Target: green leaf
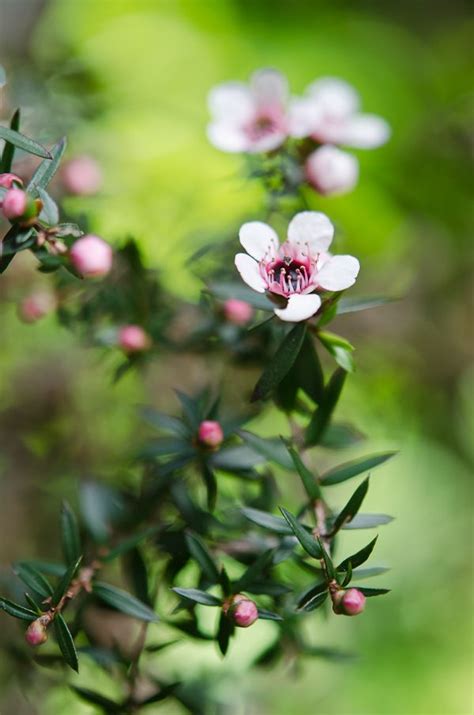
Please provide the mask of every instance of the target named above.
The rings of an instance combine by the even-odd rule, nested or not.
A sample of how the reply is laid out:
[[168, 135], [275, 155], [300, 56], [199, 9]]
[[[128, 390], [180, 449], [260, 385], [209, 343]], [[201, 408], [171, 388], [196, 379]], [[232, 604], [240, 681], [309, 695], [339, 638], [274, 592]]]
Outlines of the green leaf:
[[244, 507], [239, 510], [250, 521], [262, 527], [279, 534], [286, 535], [294, 534], [292, 530], [284, 519], [260, 510], [248, 507]]
[[31, 621], [38, 619], [38, 613], [24, 606], [15, 603], [7, 599], [0, 597], [0, 610], [4, 611], [8, 614], [14, 617], [22, 620]]
[[79, 672], [79, 667], [76, 649], [73, 638], [63, 617], [60, 613], [57, 613], [54, 619], [54, 628], [57, 641], [62, 654], [66, 662], [74, 671]]
[[8, 142], [15, 147], [20, 149], [28, 153], [47, 159], [51, 159], [52, 157], [49, 151], [39, 143], [32, 139], [27, 137], [19, 132], [7, 127], [0, 126], [0, 138]]
[[178, 390], [174, 390], [181, 404], [184, 416], [190, 427], [193, 431], [197, 431], [201, 422], [201, 411], [197, 400]]
[[220, 576], [217, 566], [212, 556], [203, 541], [197, 535], [187, 531], [185, 537], [188, 548], [193, 558], [199, 565], [206, 579], [211, 583], [215, 583], [219, 582]]
[[328, 586], [326, 581], [320, 581], [304, 590], [297, 598], [297, 605], [298, 609], [305, 610], [313, 610], [310, 608], [308, 609], [312, 602], [320, 596], [328, 592]]
[[2, 250], [0, 253], [0, 274], [4, 272], [11, 262], [18, 251], [23, 250], [33, 244], [36, 239], [36, 231], [32, 228], [23, 228], [18, 225], [13, 225], [5, 235], [1, 244]]
[[362, 549], [351, 556], [345, 559], [341, 562], [337, 568], [337, 571], [347, 571], [350, 563], [352, 568], [356, 569], [355, 568], [365, 562], [370, 556], [375, 546], [378, 537], [375, 537], [369, 544]]
[[62, 564], [37, 560], [29, 560], [27, 561], [23, 561], [22, 563], [46, 575], [62, 577], [66, 571], [66, 567]]
[[147, 605], [152, 605], [150, 598], [149, 591], [148, 572], [146, 564], [139, 549], [135, 547], [127, 552], [125, 557], [124, 564], [134, 595], [140, 600]]
[[347, 340], [333, 333], [318, 331], [318, 337], [320, 341], [326, 349], [334, 358], [341, 367], [348, 372], [354, 372], [354, 363], [352, 355], [354, 348]]
[[353, 584], [352, 587], [356, 588], [360, 591], [367, 597], [374, 597], [380, 595], [384, 595], [390, 592], [390, 589], [378, 588], [372, 588], [362, 587], [358, 585]]
[[318, 543], [320, 547], [327, 575], [331, 579], [336, 579], [336, 570], [330, 556], [326, 550], [320, 538], [318, 536]]
[[141, 417], [153, 427], [162, 431], [170, 433], [183, 438], [188, 439], [191, 434], [189, 428], [184, 424], [182, 420], [177, 417], [161, 412], [153, 408], [145, 406], [140, 408], [139, 410]]
[[154, 622], [158, 621], [158, 616], [152, 609], [130, 594], [112, 585], [96, 581], [93, 585], [93, 591], [96, 596], [104, 602], [115, 609], [135, 618], [148, 622]]
[[357, 529], [368, 529], [387, 524], [394, 520], [394, 517], [384, 514], [357, 514], [351, 521], [342, 527], [344, 530]]
[[62, 505], [60, 518], [61, 524], [62, 544], [65, 560], [67, 564], [76, 562], [81, 555], [81, 543], [77, 519], [74, 513], [68, 503], [65, 500]]
[[387, 567], [370, 567], [368, 568], [358, 568], [353, 571], [353, 577], [359, 579], [371, 578], [376, 576], [381, 575], [391, 570]]
[[197, 589], [192, 588], [188, 589], [175, 587], [171, 589], [181, 597], [199, 604], [209, 606], [221, 606], [222, 600], [204, 591]]
[[308, 554], [313, 557], [318, 559], [322, 558], [322, 552], [318, 543], [314, 537], [310, 534], [308, 532], [292, 514], [282, 507], [280, 507], [280, 510], [301, 545]]
[[283, 340], [279, 347], [262, 374], [254, 389], [251, 399], [252, 402], [267, 398], [276, 386], [278, 385], [288, 372], [294, 363], [302, 346], [306, 331], [306, 322], [300, 322], [293, 327]]
[[330, 424], [325, 431], [320, 443], [321, 446], [332, 449], [340, 449], [350, 447], [362, 441], [366, 438], [365, 435], [349, 425], [340, 423], [340, 424]]
[[76, 562], [70, 564], [67, 570], [62, 577], [53, 593], [52, 600], [52, 605], [56, 606], [67, 591], [73, 578], [74, 578], [79, 567], [83, 557], [80, 555]]
[[53, 595], [53, 588], [40, 572], [33, 568], [32, 566], [25, 562], [15, 562], [13, 569], [15, 574], [33, 591], [43, 598], [47, 598]]
[[398, 453], [395, 451], [389, 451], [372, 455], [347, 462], [330, 470], [321, 476], [321, 481], [323, 486], [328, 486], [341, 483], [362, 473], [366, 472], [387, 461]]
[[267, 461], [265, 457], [253, 449], [246, 445], [236, 445], [238, 446], [228, 447], [220, 450], [211, 456], [209, 460], [210, 464], [215, 468], [227, 471], [241, 471], [252, 469], [260, 464], [264, 464]]
[[219, 619], [219, 624], [216, 639], [221, 653], [225, 656], [227, 652], [230, 640], [235, 630], [235, 627], [231, 620], [222, 612]]
[[320, 442], [331, 419], [332, 414], [337, 404], [348, 372], [339, 367], [333, 374], [325, 388], [323, 400], [315, 411], [306, 430], [305, 439], [306, 446], [313, 446]]
[[283, 617], [278, 614], [263, 608], [258, 607], [258, 615], [259, 619], [263, 620], [282, 621], [283, 621]]
[[102, 708], [104, 712], [108, 715], [108, 713], [124, 713], [123, 705], [115, 702], [89, 689], [77, 686], [69, 686], [80, 698], [86, 702], [96, 705]]
[[299, 455], [293, 447], [287, 446], [288, 451], [293, 462], [295, 468], [300, 477], [307, 495], [311, 501], [315, 501], [321, 497], [321, 492], [317, 480], [317, 476], [313, 475], [306, 466]]
[[39, 218], [42, 221], [51, 226], [56, 226], [59, 221], [59, 210], [57, 204], [47, 192], [39, 186], [38, 188], [38, 193], [43, 205]]
[[359, 486], [336, 518], [331, 529], [331, 535], [335, 534], [341, 528], [353, 519], [357, 513], [367, 493], [369, 485], [369, 476]]
[[150, 527], [127, 539], [108, 551], [106, 555], [102, 556], [101, 559], [104, 562], [109, 562], [131, 550], [139, 544], [143, 540], [154, 535], [159, 531], [159, 527]]
[[215, 475], [213, 471], [206, 462], [203, 462], [201, 466], [201, 472], [206, 489], [207, 493], [207, 507], [210, 512], [213, 512], [215, 508], [217, 499], [217, 481]]
[[36, 615], [41, 615], [42, 613], [40, 606], [37, 603], [33, 598], [28, 592], [25, 592], [24, 595], [25, 599], [32, 610], [38, 614]]
[[[7, 173], [11, 171], [15, 148], [13, 144], [7, 141], [5, 144], [0, 161], [0, 173]], [[20, 123], [20, 109], [17, 109], [13, 115], [10, 124], [10, 128], [15, 131], [18, 131]], [[0, 78], [0, 87], [1, 85], [1, 76]], [[1, 67], [0, 69], [0, 76], [1, 74]]]
[[387, 304], [398, 300], [397, 298], [376, 296], [377, 297], [365, 298], [344, 298], [340, 299], [337, 305], [337, 315], [353, 312], [357, 312]]
[[318, 405], [324, 395], [324, 379], [322, 369], [319, 358], [314, 346], [314, 342], [310, 335], [306, 332], [302, 347], [293, 365], [290, 370], [281, 382], [276, 391], [275, 400], [282, 409], [288, 412], [292, 412], [295, 408], [298, 390], [300, 389]]
[[38, 188], [46, 189], [58, 168], [66, 147], [66, 138], [62, 138], [52, 149], [48, 160], [43, 160], [34, 173], [27, 187], [27, 191], [33, 196], [38, 195]]
[[293, 470], [293, 465], [292, 460], [288, 455], [287, 451], [279, 438], [262, 438], [252, 433], [245, 430], [238, 430], [239, 436], [252, 448], [268, 460], [277, 464], [287, 470]]
[[271, 565], [275, 551], [273, 548], [262, 553], [245, 571], [241, 576], [233, 585], [233, 589], [234, 593], [246, 590], [248, 586], [258, 579], [262, 577]]
[[328, 592], [326, 589], [323, 593], [316, 594], [311, 598], [309, 598], [303, 602], [299, 609], [300, 610], [306, 612], [310, 612], [315, 610], [319, 608], [324, 604], [328, 597]]

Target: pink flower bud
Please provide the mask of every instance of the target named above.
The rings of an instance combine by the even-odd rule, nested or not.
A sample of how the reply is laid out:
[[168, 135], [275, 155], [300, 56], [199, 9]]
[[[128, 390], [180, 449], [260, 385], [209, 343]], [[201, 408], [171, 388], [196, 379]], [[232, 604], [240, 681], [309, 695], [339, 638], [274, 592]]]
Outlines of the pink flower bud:
[[32, 646], [37, 646], [41, 645], [47, 641], [48, 637], [46, 626], [50, 623], [50, 619], [43, 616], [31, 622], [26, 631], [25, 638], [28, 644]]
[[225, 317], [228, 321], [237, 325], [245, 325], [250, 321], [254, 313], [253, 308], [247, 302], [236, 299], [229, 299], [224, 304], [224, 313]]
[[3, 199], [2, 206], [2, 210], [5, 217], [11, 221], [14, 221], [23, 217], [27, 210], [28, 206], [28, 195], [22, 189], [16, 188], [12, 188], [8, 190]]
[[14, 181], [21, 186], [23, 185], [22, 179], [16, 175], [11, 173], [2, 173], [0, 176], [0, 186], [8, 189], [12, 188]]
[[19, 306], [19, 315], [22, 320], [27, 323], [33, 323], [40, 319], [56, 308], [56, 301], [54, 295], [45, 291], [41, 292], [39, 291], [32, 294], [23, 299]]
[[217, 421], [205, 420], [200, 425], [198, 432], [198, 439], [201, 444], [211, 448], [216, 448], [220, 446], [224, 438], [222, 427]]
[[103, 181], [102, 172], [98, 163], [92, 157], [86, 156], [80, 156], [67, 161], [62, 169], [61, 176], [64, 187], [67, 192], [74, 195], [84, 195], [84, 196], [96, 194], [101, 188]]
[[258, 610], [256, 605], [252, 600], [241, 594], [237, 594], [224, 608], [224, 612], [234, 623], [237, 627], [246, 628], [252, 625], [258, 618]]
[[341, 194], [352, 190], [356, 184], [358, 179], [358, 162], [356, 158], [349, 154], [331, 145], [324, 145], [309, 155], [305, 165], [306, 176], [310, 184], [320, 193], [324, 195]]
[[357, 615], [363, 611], [365, 607], [366, 598], [362, 592], [355, 588], [351, 588], [346, 591], [340, 591], [336, 593], [333, 599], [333, 609], [335, 613], [342, 614], [349, 616], [353, 616]]
[[144, 351], [150, 348], [151, 344], [150, 336], [138, 325], [128, 325], [120, 328], [118, 335], [118, 344], [126, 353], [134, 353]]
[[70, 250], [70, 260], [75, 269], [84, 277], [98, 277], [106, 275], [111, 270], [113, 258], [113, 252], [111, 246], [102, 239], [92, 234], [88, 234], [75, 242]]

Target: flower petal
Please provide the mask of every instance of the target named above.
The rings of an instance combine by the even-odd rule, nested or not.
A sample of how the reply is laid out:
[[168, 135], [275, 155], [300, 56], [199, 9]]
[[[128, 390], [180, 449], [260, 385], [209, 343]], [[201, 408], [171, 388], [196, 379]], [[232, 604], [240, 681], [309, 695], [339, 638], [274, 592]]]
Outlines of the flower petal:
[[246, 134], [237, 126], [223, 121], [219, 121], [208, 124], [207, 131], [207, 135], [210, 142], [214, 147], [222, 151], [238, 153], [247, 151], [249, 143]]
[[248, 151], [251, 153], [263, 153], [272, 151], [282, 145], [286, 139], [288, 133], [284, 132], [279, 132], [275, 131], [264, 136], [258, 139], [253, 140], [249, 143], [249, 147]]
[[349, 146], [357, 148], [366, 149], [376, 148], [386, 143], [390, 136], [391, 132], [389, 124], [382, 118], [376, 115], [368, 114], [359, 114], [349, 119], [341, 131], [340, 142]]
[[266, 288], [265, 283], [259, 272], [259, 266], [257, 262], [247, 254], [240, 253], [235, 256], [235, 265], [245, 283], [254, 290], [260, 293], [264, 293]]
[[287, 307], [283, 309], [275, 309], [274, 312], [281, 320], [288, 322], [297, 322], [308, 319], [317, 312], [321, 304], [321, 298], [316, 294], [293, 294], [289, 297]]
[[291, 136], [297, 138], [303, 138], [311, 135], [318, 126], [321, 118], [321, 114], [317, 102], [311, 97], [304, 97], [302, 98], [296, 97], [291, 100], [288, 110], [288, 131]]
[[252, 221], [242, 225], [239, 232], [240, 243], [250, 256], [259, 261], [264, 257], [269, 259], [275, 256], [279, 243], [277, 235], [273, 228], [264, 222], [256, 221]]
[[288, 83], [286, 77], [276, 70], [268, 68], [256, 71], [250, 78], [250, 87], [252, 95], [258, 107], [268, 107], [281, 106], [285, 105], [288, 99]]
[[356, 112], [359, 106], [359, 96], [356, 90], [348, 83], [338, 78], [326, 77], [312, 83], [306, 90], [318, 103], [322, 111], [330, 116], [341, 118], [347, 117]]
[[254, 103], [249, 89], [246, 84], [239, 82], [226, 82], [212, 88], [208, 95], [208, 104], [209, 110], [213, 118], [217, 120], [225, 120], [227, 123], [240, 124], [244, 123], [250, 119], [254, 112]]
[[302, 248], [309, 246], [310, 253], [313, 255], [322, 251], [326, 251], [331, 243], [334, 235], [334, 228], [328, 217], [320, 212], [306, 211], [296, 214], [289, 224], [288, 231], [288, 241], [292, 244], [298, 245]]
[[338, 255], [330, 258], [323, 266], [316, 276], [316, 281], [319, 286], [327, 290], [336, 291], [343, 290], [353, 285], [359, 272], [360, 266], [359, 262], [355, 257], [348, 255]]
[[321, 194], [326, 195], [342, 194], [351, 190], [355, 187], [358, 179], [359, 169], [358, 161], [354, 156], [331, 145], [323, 145], [310, 154], [307, 159], [305, 166], [306, 175], [309, 181]]

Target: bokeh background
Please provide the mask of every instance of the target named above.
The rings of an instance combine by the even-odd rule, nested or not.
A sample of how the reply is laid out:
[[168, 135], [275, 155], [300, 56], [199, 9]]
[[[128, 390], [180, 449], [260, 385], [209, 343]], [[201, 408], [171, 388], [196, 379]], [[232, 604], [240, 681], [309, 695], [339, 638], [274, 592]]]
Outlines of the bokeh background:
[[[45, 142], [69, 135], [69, 156], [86, 152], [100, 160], [105, 176], [104, 192], [92, 199], [69, 198], [71, 212], [86, 213], [94, 231], [113, 242], [132, 234], [140, 240], [147, 259], [178, 298], [198, 299], [200, 284], [187, 261], [202, 244], [235, 230], [241, 220], [260, 216], [262, 197], [259, 188], [243, 180], [241, 159], [217, 152], [205, 139], [206, 93], [217, 81], [246, 78], [257, 66], [275, 66], [287, 74], [295, 93], [319, 75], [341, 76], [359, 88], [365, 109], [385, 116], [394, 128], [391, 142], [377, 151], [359, 153], [362, 180], [350, 196], [313, 200], [338, 225], [338, 246], [360, 257], [363, 268], [357, 287], [358, 294], [387, 293], [404, 297], [394, 305], [339, 319], [338, 330], [357, 344], [357, 373], [350, 379], [338, 413], [369, 435], [373, 449], [399, 447], [401, 456], [375, 474], [368, 500], [370, 510], [391, 512], [397, 520], [383, 530], [376, 561], [393, 567], [383, 583], [394, 590], [388, 597], [372, 601], [363, 619], [307, 620], [322, 645], [339, 644], [360, 654], [350, 664], [305, 659], [296, 677], [284, 668], [246, 673], [251, 654], [268, 643], [268, 624], [260, 624], [240, 639], [224, 663], [213, 649], [189, 645], [168, 654], [160, 667], [175, 675], [183, 668], [211, 682], [217, 698], [233, 712], [257, 715], [468, 715], [472, 712], [472, 530], [473, 388], [471, 311], [472, 249], [470, 97], [472, 21], [468, 2], [299, 0], [0, 0], [0, 61], [8, 69], [7, 104], [24, 106], [24, 132]], [[123, 466], [143, 434], [134, 406], [143, 400], [174, 410], [172, 387], [196, 388], [210, 377], [205, 361], [155, 361], [143, 379], [133, 372], [112, 388], [107, 359], [84, 347], [52, 317], [30, 327], [17, 320], [16, 303], [42, 280], [22, 255], [0, 281], [0, 525], [0, 575], [18, 556], [53, 556], [57, 551], [56, 513], [62, 496], [75, 500], [77, 478], [89, 473], [118, 484], [128, 479]], [[16, 680], [5, 650], [0, 659], [0, 713], [93, 715], [94, 708], [78, 703], [63, 679], [47, 671], [27, 686]], [[1, 618], [0, 639], [8, 650], [18, 639], [18, 631]], [[97, 674], [86, 665], [74, 683], [97, 685]], [[270, 415], [257, 428], [275, 434], [277, 417]], [[227, 397], [237, 399], [240, 378], [232, 380]], [[280, 479], [280, 489], [291, 500], [292, 486]], [[179, 713], [177, 706], [163, 705], [158, 712]], [[7, 120], [4, 100], [0, 118]], [[340, 487], [340, 504], [347, 493]]]

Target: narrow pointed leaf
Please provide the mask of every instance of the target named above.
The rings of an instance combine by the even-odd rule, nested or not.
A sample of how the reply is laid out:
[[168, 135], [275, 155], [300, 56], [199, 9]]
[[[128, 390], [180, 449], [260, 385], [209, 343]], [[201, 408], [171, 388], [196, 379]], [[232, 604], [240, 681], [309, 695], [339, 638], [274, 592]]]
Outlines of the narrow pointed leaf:
[[353, 519], [357, 513], [367, 493], [369, 485], [369, 477], [359, 485], [359, 486], [336, 518], [331, 530], [333, 535], [341, 528]]
[[96, 692], [89, 689], [77, 686], [69, 686], [82, 700], [91, 704], [99, 706], [106, 713], [124, 713], [123, 705], [117, 703]]
[[375, 528], [389, 523], [394, 520], [394, 517], [384, 514], [357, 514], [351, 521], [343, 526], [342, 529], [346, 530], [365, 529]]
[[150, 527], [123, 541], [115, 547], [109, 550], [107, 554], [100, 559], [104, 562], [109, 562], [133, 549], [145, 539], [151, 537], [157, 533], [160, 527]]
[[383, 453], [371, 455], [363, 458], [357, 459], [347, 462], [332, 469], [321, 476], [321, 481], [324, 486], [328, 486], [340, 483], [372, 469], [387, 461], [398, 453], [395, 451], [388, 451]]
[[174, 587], [176, 588], [171, 589], [181, 597], [199, 604], [209, 606], [221, 606], [222, 600], [204, 591], [197, 589], [189, 588], [191, 589], [180, 588]]
[[306, 326], [305, 322], [300, 322], [295, 325], [285, 337], [275, 354], [271, 359], [256, 385], [251, 398], [251, 402], [267, 398], [288, 372], [292, 366], [302, 346], [306, 330]]
[[158, 621], [158, 616], [152, 609], [130, 594], [112, 585], [101, 582], [95, 582], [93, 585], [93, 591], [96, 596], [105, 603], [119, 611], [138, 619], [147, 622], [154, 622]]
[[283, 617], [278, 614], [268, 610], [259, 607], [258, 610], [258, 618], [264, 620], [283, 621]]
[[327, 590], [321, 593], [320, 593], [309, 599], [303, 603], [299, 610], [306, 612], [310, 612], [315, 610], [322, 606], [326, 601], [328, 597], [328, 592]]
[[67, 570], [60, 580], [53, 594], [52, 599], [52, 604], [56, 606], [67, 591], [73, 579], [74, 578], [82, 560], [82, 555], [80, 555], [76, 562], [70, 564]]
[[331, 377], [328, 384], [325, 388], [323, 399], [314, 413], [306, 430], [305, 439], [306, 446], [312, 446], [318, 444], [321, 440], [330, 422], [332, 415], [340, 396], [347, 374], [346, 370], [338, 368]]
[[287, 448], [293, 462], [293, 464], [302, 481], [305, 490], [310, 500], [315, 501], [321, 497], [321, 492], [317, 480], [317, 475], [313, 475], [303, 462], [301, 458], [294, 448], [289, 445]]
[[38, 193], [43, 205], [39, 218], [42, 222], [43, 221], [50, 226], [56, 226], [59, 221], [59, 210], [57, 204], [47, 192], [39, 186], [38, 189]]
[[371, 578], [376, 576], [381, 575], [391, 570], [387, 567], [383, 567], [378, 567], [358, 568], [353, 571], [353, 577], [359, 579]]
[[397, 298], [390, 297], [374, 296], [376, 297], [362, 298], [344, 298], [340, 299], [337, 305], [337, 315], [353, 312], [357, 312], [377, 307], [388, 304], [397, 300]]
[[293, 534], [293, 531], [284, 518], [279, 517], [260, 510], [248, 507], [245, 507], [240, 510], [245, 517], [250, 521], [262, 527], [279, 534], [286, 535]]
[[390, 592], [390, 589], [378, 588], [368, 588], [353, 584], [353, 588], [357, 588], [360, 591], [367, 597], [372, 597], [380, 595], [384, 595]]
[[274, 549], [269, 549], [259, 556], [246, 570], [243, 574], [234, 584], [234, 592], [238, 592], [245, 589], [256, 580], [262, 577], [270, 566], [272, 562], [274, 553]]
[[81, 543], [77, 519], [74, 513], [68, 503], [64, 500], [61, 510], [61, 523], [62, 545], [65, 559], [67, 564], [69, 564], [77, 561], [81, 554]]
[[188, 548], [191, 554], [200, 567], [207, 580], [211, 583], [216, 583], [220, 580], [220, 575], [216, 564], [212, 556], [201, 538], [189, 531], [185, 536]]
[[337, 571], [347, 571], [350, 562], [352, 568], [355, 568], [365, 562], [370, 556], [375, 546], [378, 537], [375, 537], [369, 544], [362, 549], [351, 556], [345, 559], [341, 562], [337, 568]]
[[59, 612], [54, 619], [54, 628], [57, 641], [62, 654], [66, 662], [74, 671], [78, 672], [79, 670], [78, 658], [73, 638], [67, 625], [62, 615]]
[[317, 597], [327, 592], [328, 588], [326, 581], [321, 581], [315, 584], [314, 584], [308, 588], [298, 596], [297, 601], [297, 608], [302, 609]]
[[216, 639], [221, 653], [225, 656], [227, 652], [229, 646], [230, 640], [235, 630], [235, 627], [231, 620], [221, 611]]
[[38, 188], [46, 189], [58, 168], [66, 147], [66, 139], [62, 138], [52, 149], [50, 153], [50, 159], [43, 160], [34, 173], [27, 187], [27, 192], [34, 196], [38, 195]]
[[26, 152], [40, 157], [46, 159], [52, 159], [50, 152], [46, 148], [36, 141], [10, 128], [0, 126], [0, 138], [6, 141], [15, 147], [20, 149]]
[[[0, 173], [6, 173], [11, 171], [15, 148], [14, 144], [7, 141], [5, 144], [0, 161]], [[20, 121], [20, 109], [17, 109], [13, 115], [10, 124], [10, 128], [15, 131], [19, 131]]]
[[293, 466], [292, 459], [290, 458], [284, 445], [278, 438], [263, 438], [244, 430], [239, 430], [238, 434], [250, 447], [263, 456], [269, 461], [277, 464], [287, 470], [292, 470]]
[[0, 597], [0, 610], [4, 611], [8, 614], [14, 617], [22, 620], [31, 621], [36, 620], [38, 616], [36, 612], [24, 606], [15, 603], [7, 599]]
[[333, 564], [332, 560], [330, 556], [326, 550], [320, 538], [318, 536], [318, 543], [320, 547], [327, 574], [330, 579], [336, 579], [336, 570]]
[[322, 558], [322, 553], [319, 544], [314, 538], [301, 524], [292, 514], [282, 507], [280, 507], [280, 510], [301, 545], [308, 554], [313, 557], [318, 559]]
[[53, 589], [51, 585], [41, 573], [25, 562], [18, 562], [14, 564], [13, 569], [16, 575], [33, 591], [44, 598], [47, 598], [53, 595]]

